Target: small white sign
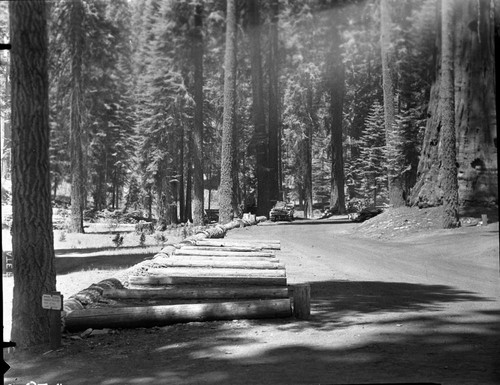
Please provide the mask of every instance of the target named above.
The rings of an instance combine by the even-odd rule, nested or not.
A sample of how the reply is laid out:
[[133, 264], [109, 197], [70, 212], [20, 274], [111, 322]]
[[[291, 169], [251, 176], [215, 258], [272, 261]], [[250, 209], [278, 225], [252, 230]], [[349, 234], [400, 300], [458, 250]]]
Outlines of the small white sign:
[[43, 295], [42, 296], [42, 308], [50, 310], [62, 310], [62, 296], [57, 294], [53, 295], [49, 294], [45, 294]]

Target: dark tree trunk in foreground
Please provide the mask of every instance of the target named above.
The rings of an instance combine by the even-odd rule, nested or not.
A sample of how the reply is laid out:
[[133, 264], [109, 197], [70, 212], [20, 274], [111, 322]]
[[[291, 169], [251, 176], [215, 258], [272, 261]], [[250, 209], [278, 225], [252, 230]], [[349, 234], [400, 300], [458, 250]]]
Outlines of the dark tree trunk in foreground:
[[85, 187], [84, 170], [83, 138], [82, 115], [83, 98], [82, 81], [83, 59], [84, 54], [85, 40], [83, 25], [83, 20], [85, 12], [81, 0], [75, 0], [70, 7], [70, 19], [71, 27], [70, 31], [71, 69], [70, 124], [70, 151], [71, 173], [71, 213], [70, 232], [84, 233], [83, 220], [84, 196]]
[[266, 131], [266, 123], [264, 102], [260, 38], [261, 34], [260, 32], [261, 28], [259, 12], [259, 5], [258, 0], [247, 0], [248, 10], [248, 29], [249, 39], [252, 82], [253, 109], [252, 113], [255, 132], [253, 139], [256, 150], [256, 167], [257, 189], [257, 215], [263, 215], [268, 216], [271, 208], [270, 195], [268, 157], [268, 135]]
[[345, 184], [342, 135], [343, 133], [343, 106], [345, 90], [345, 80], [344, 67], [340, 50], [341, 38], [340, 33], [337, 26], [332, 26], [332, 43], [330, 55], [329, 78], [330, 110], [331, 128], [331, 147], [332, 157], [331, 184], [330, 207], [339, 214], [346, 214], [344, 184]]
[[233, 193], [233, 134], [235, 114], [236, 88], [236, 36], [237, 30], [235, 0], [227, 0], [226, 23], [226, 45], [224, 67], [224, 103], [221, 156], [221, 177], [219, 191], [219, 220], [222, 224], [230, 222], [233, 218], [233, 205], [232, 207]]
[[405, 202], [403, 190], [402, 178], [399, 171], [395, 166], [399, 165], [398, 159], [399, 153], [398, 143], [399, 135], [395, 120], [395, 106], [393, 77], [391, 69], [393, 61], [393, 51], [391, 47], [391, 40], [390, 36], [391, 28], [391, 21], [388, 0], [380, 0], [381, 26], [381, 34], [380, 41], [381, 45], [383, 89], [384, 105], [385, 130], [386, 134], [386, 145], [389, 165], [388, 170], [388, 182], [389, 198], [390, 204], [394, 207], [404, 206]]
[[[498, 203], [497, 129], [496, 122], [495, 82], [494, 21], [491, 3], [487, 0], [481, 0], [476, 2], [464, 1], [454, 3], [454, 73], [455, 124], [458, 171], [458, 189], [460, 206], [474, 206]], [[422, 151], [418, 168], [417, 182], [412, 192], [411, 203], [420, 207], [443, 205], [443, 175], [441, 167], [443, 156], [443, 150], [441, 145], [442, 117], [438, 102], [442, 76], [438, 76], [431, 90], [427, 124]]]
[[203, 171], [203, 46], [202, 23], [202, 15], [203, 7], [200, 3], [195, 6], [193, 44], [194, 86], [194, 100], [195, 104], [194, 113], [193, 142], [193, 204], [193, 224], [199, 226], [203, 224], [204, 210], [204, 194]]
[[12, 232], [14, 287], [12, 321], [12, 340], [22, 347], [49, 343], [49, 320], [48, 311], [42, 308], [42, 294], [53, 292], [56, 288], [56, 277], [54, 260], [50, 176], [49, 169], [49, 113], [48, 94], [46, 5], [44, 1], [21, 1], [9, 3], [10, 16], [12, 100], [12, 151], [13, 223]]
[[453, 7], [452, 0], [442, 0], [442, 52], [441, 81], [440, 98], [442, 118], [442, 132], [441, 143], [443, 154], [442, 158], [443, 188], [443, 206], [444, 210], [443, 223], [443, 228], [452, 228], [459, 227], [460, 224], [458, 216], [458, 191], [456, 157], [455, 116], [454, 90], [453, 63]]
[[279, 0], [272, 0], [270, 5], [271, 9], [271, 18], [269, 28], [269, 64], [268, 62], [269, 70], [268, 117], [269, 157], [268, 161], [269, 167], [269, 196], [271, 204], [274, 204], [276, 201], [281, 200], [283, 195], [281, 191], [280, 175], [281, 173], [279, 161], [280, 145], [280, 131], [279, 127], [280, 123], [280, 103], [278, 83], [278, 22]]

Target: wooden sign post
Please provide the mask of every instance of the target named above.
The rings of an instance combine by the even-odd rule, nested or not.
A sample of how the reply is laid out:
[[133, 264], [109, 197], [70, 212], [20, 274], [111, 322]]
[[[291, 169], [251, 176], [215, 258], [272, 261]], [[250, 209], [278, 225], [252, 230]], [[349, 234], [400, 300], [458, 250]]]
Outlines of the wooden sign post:
[[306, 320], [310, 318], [310, 297], [311, 299], [310, 290], [310, 284], [305, 283], [303, 284], [298, 284], [293, 287], [293, 313], [296, 318]]
[[54, 292], [42, 295], [42, 308], [49, 310], [50, 340], [50, 348], [54, 350], [61, 346], [61, 312], [63, 308], [63, 297], [60, 292]]

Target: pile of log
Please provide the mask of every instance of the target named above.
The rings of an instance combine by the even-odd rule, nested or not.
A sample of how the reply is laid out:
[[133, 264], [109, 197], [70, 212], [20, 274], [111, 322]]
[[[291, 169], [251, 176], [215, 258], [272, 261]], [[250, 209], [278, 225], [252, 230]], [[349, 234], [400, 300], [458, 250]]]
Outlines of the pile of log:
[[[257, 241], [247, 242], [218, 239], [191, 239], [158, 255], [149, 263], [128, 277], [127, 287], [110, 287], [103, 289], [102, 298], [119, 301], [121, 307], [90, 307], [83, 309], [76, 309], [67, 315], [65, 325], [69, 331], [91, 328], [122, 328], [160, 326], [182, 322], [263, 318], [291, 317], [292, 313], [292, 301], [287, 285], [285, 265], [275, 256], [275, 251], [280, 249], [280, 241]], [[295, 314], [302, 318], [307, 318], [309, 313], [309, 298], [303, 298], [304, 294], [296, 293], [301, 302], [295, 304]], [[127, 305], [127, 301], [138, 301], [155, 302], [155, 305]], [[305, 296], [310, 296], [307, 290]]]

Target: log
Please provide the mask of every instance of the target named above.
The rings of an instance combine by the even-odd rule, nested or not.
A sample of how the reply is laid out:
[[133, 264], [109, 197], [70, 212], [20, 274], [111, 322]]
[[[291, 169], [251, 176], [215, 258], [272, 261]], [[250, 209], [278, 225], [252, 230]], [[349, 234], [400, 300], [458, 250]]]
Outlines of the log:
[[196, 277], [286, 277], [286, 271], [284, 268], [278, 269], [253, 269], [249, 268], [245, 269], [221, 268], [212, 268], [192, 267], [194, 268], [186, 267], [166, 267], [164, 268], [150, 268], [148, 272], [150, 274], [158, 275], [162, 276], [183, 277], [195, 276]]
[[183, 250], [198, 250], [217, 251], [240, 252], [258, 252], [262, 251], [262, 247], [250, 246], [207, 246], [197, 245], [193, 246], [192, 245], [181, 246]]
[[225, 258], [219, 258], [218, 260], [208, 259], [204, 260], [200, 259], [193, 260], [190, 258], [177, 258], [174, 257], [170, 258], [165, 258], [158, 262], [159, 267], [189, 267], [198, 268], [202, 267], [211, 268], [227, 268], [250, 269], [284, 269], [285, 267], [283, 263], [271, 261], [251, 261], [246, 260], [244, 261], [231, 259], [229, 261]]
[[208, 285], [224, 285], [243, 286], [248, 285], [271, 286], [286, 286], [286, 277], [229, 277], [225, 276], [219, 277], [202, 277], [192, 276], [188, 277], [162, 276], [129, 276], [129, 284], [134, 285], [195, 285], [199, 284]]
[[309, 319], [310, 315], [310, 284], [299, 284], [294, 286], [293, 291], [293, 312], [295, 317], [299, 319]]
[[178, 255], [174, 254], [171, 256], [160, 256], [153, 258], [153, 261], [160, 263], [167, 260], [177, 261], [192, 262], [190, 261], [198, 262], [210, 262], [208, 261], [217, 262], [259, 262], [280, 263], [280, 260], [274, 256], [270, 257], [259, 257], [237, 256], [194, 256]]
[[258, 247], [263, 249], [278, 250], [281, 248], [280, 241], [275, 241], [271, 240], [267, 241], [237, 240], [215, 239], [205, 239], [201, 240], [196, 240], [191, 243], [198, 246], [207, 246], [230, 247]]
[[103, 296], [107, 298], [122, 299], [260, 299], [283, 298], [288, 298], [288, 289], [285, 287], [213, 287], [188, 286], [174, 287], [166, 289], [107, 289], [103, 292]]
[[222, 320], [269, 318], [291, 317], [291, 299], [285, 299], [276, 299], [252, 301], [193, 304], [147, 306], [142, 307], [102, 308], [96, 308], [81, 310], [76, 310], [66, 316], [66, 330], [71, 331], [83, 330], [89, 328], [127, 328], [142, 327], [163, 326], [177, 323]]
[[262, 252], [235, 252], [220, 250], [192, 250], [181, 248], [175, 251], [174, 255], [183, 255], [206, 256], [230, 256], [263, 257], [273, 257], [274, 253], [261, 251]]

